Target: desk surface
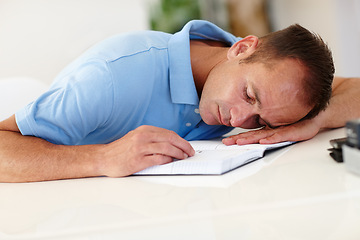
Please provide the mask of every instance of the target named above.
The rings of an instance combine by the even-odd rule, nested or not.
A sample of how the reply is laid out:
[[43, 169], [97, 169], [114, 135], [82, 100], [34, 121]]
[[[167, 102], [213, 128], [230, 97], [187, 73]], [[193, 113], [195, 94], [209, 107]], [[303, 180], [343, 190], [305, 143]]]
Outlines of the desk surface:
[[311, 140], [299, 143], [268, 154], [262, 159], [220, 176], [134, 176], [116, 179], [106, 177], [20, 184], [0, 184], [0, 239], [158, 239], [207, 239], [277, 239], [317, 239], [360, 239], [360, 177], [346, 171], [344, 165], [337, 163], [331, 159], [327, 150], [330, 139], [345, 136], [344, 128], [321, 133]]

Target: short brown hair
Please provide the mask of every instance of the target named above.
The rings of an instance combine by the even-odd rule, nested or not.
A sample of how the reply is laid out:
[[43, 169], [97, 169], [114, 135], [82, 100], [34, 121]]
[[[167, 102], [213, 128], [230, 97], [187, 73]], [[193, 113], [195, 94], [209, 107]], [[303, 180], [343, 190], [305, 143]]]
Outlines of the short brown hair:
[[241, 61], [244, 63], [261, 62], [269, 66], [271, 66], [272, 61], [288, 58], [297, 59], [304, 65], [307, 70], [305, 74], [303, 87], [305, 94], [304, 98], [305, 102], [308, 106], [313, 106], [312, 110], [303, 119], [309, 119], [315, 117], [320, 111], [325, 110], [331, 97], [332, 89], [332, 83], [335, 70], [331, 51], [327, 45], [318, 34], [313, 33], [298, 24], [294, 24], [282, 30], [274, 32], [259, 38], [259, 43], [255, 52], [247, 58]]

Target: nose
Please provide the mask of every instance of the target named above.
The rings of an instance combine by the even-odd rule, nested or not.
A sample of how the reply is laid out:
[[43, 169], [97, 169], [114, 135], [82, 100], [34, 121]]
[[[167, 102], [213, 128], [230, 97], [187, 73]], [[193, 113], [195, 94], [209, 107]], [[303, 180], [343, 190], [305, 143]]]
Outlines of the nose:
[[259, 116], [252, 108], [247, 106], [245, 108], [244, 106], [241, 108], [232, 108], [230, 111], [231, 118], [230, 122], [231, 126], [235, 127], [248, 128], [256, 128], [258, 124], [256, 120], [257, 116]]

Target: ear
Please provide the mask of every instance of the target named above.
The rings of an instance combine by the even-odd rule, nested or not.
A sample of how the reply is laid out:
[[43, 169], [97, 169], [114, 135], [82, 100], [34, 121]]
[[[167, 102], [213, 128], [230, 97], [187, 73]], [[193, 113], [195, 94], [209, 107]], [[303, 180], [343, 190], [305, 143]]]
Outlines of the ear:
[[259, 41], [258, 37], [251, 35], [248, 36], [244, 38], [232, 45], [228, 51], [227, 56], [228, 59], [231, 59], [239, 56], [240, 55], [245, 57], [249, 56], [255, 51]]

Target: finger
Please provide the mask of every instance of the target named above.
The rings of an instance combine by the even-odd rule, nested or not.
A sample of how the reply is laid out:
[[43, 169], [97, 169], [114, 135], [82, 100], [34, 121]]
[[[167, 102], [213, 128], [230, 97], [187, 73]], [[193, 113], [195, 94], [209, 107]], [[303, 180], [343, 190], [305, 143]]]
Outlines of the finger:
[[155, 154], [168, 156], [172, 158], [179, 159], [184, 159], [188, 157], [188, 154], [187, 154], [181, 149], [175, 146], [168, 142], [159, 142], [155, 143], [148, 144], [146, 155], [153, 155]]
[[250, 131], [245, 133], [241, 133], [237, 135], [232, 136], [226, 139], [223, 139], [223, 143], [227, 145], [235, 144], [242, 145], [246, 144], [259, 143], [259, 140], [270, 136], [274, 133], [274, 129], [260, 129], [262, 130], [258, 130]]
[[[174, 146], [180, 149], [188, 156], [194, 156], [195, 152], [195, 151], [189, 142], [182, 138], [176, 134], [171, 137], [170, 136], [169, 142]], [[180, 159], [182, 159], [181, 157]]]
[[273, 133], [267, 133], [265, 134], [256, 134], [242, 138], [237, 139], [236, 142], [237, 145], [241, 145], [250, 144], [261, 143], [261, 139], [262, 140], [272, 134]]
[[260, 139], [260, 143], [265, 144], [269, 144], [281, 142], [286, 141], [300, 141], [309, 139], [313, 137], [318, 133], [318, 129], [310, 127], [310, 129], [300, 128], [306, 126], [302, 126], [299, 124], [296, 125], [283, 127], [274, 132], [274, 134], [267, 137], [261, 140]]
[[300, 140], [296, 138], [294, 133], [296, 129], [295, 127], [295, 130], [293, 126], [285, 126], [274, 129], [268, 130], [263, 130], [267, 132], [258, 135], [258, 142], [261, 144], [272, 144], [287, 141], [296, 141]]
[[236, 138], [235, 138], [232, 136], [222, 139], [223, 144], [228, 145], [232, 145], [236, 144]]
[[[180, 149], [189, 156], [193, 156], [195, 153], [195, 151], [189, 142], [184, 139], [174, 132], [166, 129], [155, 127], [151, 127], [151, 125], [149, 129], [151, 134], [148, 134], [147, 139], [152, 142], [168, 142], [172, 144], [174, 146]], [[184, 158], [179, 158], [182, 159]]]
[[261, 136], [267, 136], [263, 134], [263, 129], [259, 130], [256, 130], [240, 133], [236, 135], [233, 135], [227, 138], [223, 139], [223, 143], [227, 145], [232, 145], [237, 143], [235, 142], [239, 139], [243, 139], [244, 140], [250, 138], [254, 138], [254, 136], [258, 135], [261, 139]]
[[154, 155], [149, 155], [144, 157], [141, 161], [137, 161], [135, 165], [129, 168], [132, 169], [127, 173], [121, 175], [126, 176], [145, 169], [152, 166], [157, 165], [161, 165], [172, 162], [173, 160], [171, 157], [163, 155], [157, 154], [152, 154]]
[[259, 143], [262, 144], [271, 144], [287, 141], [292, 141], [289, 137], [285, 137], [287, 136], [280, 133], [282, 132], [277, 132], [273, 134], [272, 135], [265, 138], [259, 140]]
[[173, 161], [173, 157], [172, 159], [171, 157], [159, 154], [148, 155], [144, 160], [146, 161], [144, 161], [146, 165], [144, 168], [144, 169], [151, 166], [157, 165], [161, 165], [169, 163]]

